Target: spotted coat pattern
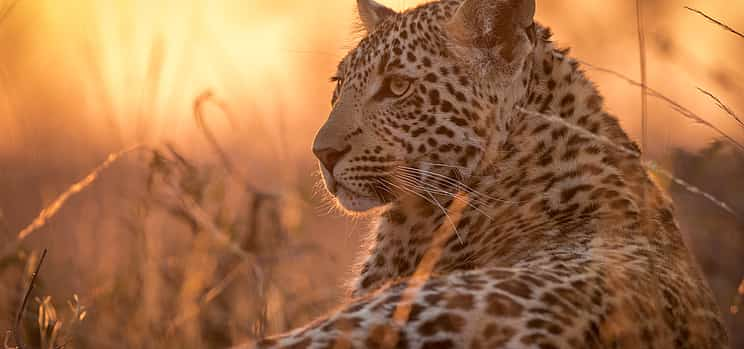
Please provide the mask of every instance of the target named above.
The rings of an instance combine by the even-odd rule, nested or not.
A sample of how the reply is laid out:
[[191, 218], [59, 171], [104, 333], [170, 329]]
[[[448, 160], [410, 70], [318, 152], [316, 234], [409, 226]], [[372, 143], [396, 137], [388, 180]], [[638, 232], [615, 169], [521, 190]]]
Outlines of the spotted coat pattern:
[[[516, 21], [504, 16], [519, 16], [520, 0], [441, 0], [397, 14], [370, 1], [360, 0], [363, 21], [379, 20], [374, 27], [367, 23], [368, 35], [340, 62], [331, 116], [319, 133], [315, 145], [328, 189], [349, 211], [374, 211], [379, 217], [352, 288], [352, 300], [338, 311], [303, 328], [256, 343], [259, 348], [418, 348], [723, 348], [728, 344], [712, 295], [683, 243], [671, 205], [652, 181], [635, 154], [640, 151], [619, 126], [618, 120], [604, 111], [602, 99], [565, 50], [555, 49], [547, 29], [533, 22], [513, 33]], [[489, 22], [492, 35], [473, 35], [465, 46], [468, 37], [451, 24], [464, 15], [467, 29]], [[493, 16], [493, 21], [477, 17], [477, 13]], [[559, 123], [541, 115], [559, 116]]]

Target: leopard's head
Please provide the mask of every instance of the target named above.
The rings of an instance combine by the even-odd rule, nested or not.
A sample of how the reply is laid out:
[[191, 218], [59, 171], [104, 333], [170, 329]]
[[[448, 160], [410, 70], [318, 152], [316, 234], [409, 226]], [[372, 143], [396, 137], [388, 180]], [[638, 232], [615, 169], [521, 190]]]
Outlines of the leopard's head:
[[528, 83], [534, 46], [534, 0], [444, 0], [399, 13], [371, 0], [358, 0], [358, 12], [367, 36], [340, 62], [337, 72], [332, 79], [337, 85], [333, 95], [331, 114], [316, 136], [313, 150], [319, 160], [326, 187], [342, 207], [360, 213], [411, 196], [426, 197], [456, 191], [494, 151], [505, 134], [515, 105], [524, 96]]

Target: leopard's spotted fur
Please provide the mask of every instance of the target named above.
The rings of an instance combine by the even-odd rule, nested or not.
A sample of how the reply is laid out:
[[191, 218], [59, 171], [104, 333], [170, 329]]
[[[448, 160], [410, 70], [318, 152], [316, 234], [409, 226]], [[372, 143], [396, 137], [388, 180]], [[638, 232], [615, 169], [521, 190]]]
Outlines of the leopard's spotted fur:
[[[601, 97], [571, 59], [551, 44], [549, 30], [533, 22], [534, 0], [441, 0], [398, 14], [370, 0], [358, 0], [360, 16], [369, 34], [339, 65], [333, 112], [315, 140], [314, 150], [321, 161], [326, 185], [342, 206], [352, 211], [375, 210], [380, 218], [354, 288], [354, 299], [339, 311], [304, 328], [257, 343], [262, 348], [723, 348], [727, 338], [710, 292], [683, 243], [671, 206], [647, 175], [635, 153], [639, 151], [613, 117], [604, 112]], [[630, 152], [621, 151], [598, 139], [602, 136]], [[560, 116], [564, 123], [541, 117], [538, 113]]]

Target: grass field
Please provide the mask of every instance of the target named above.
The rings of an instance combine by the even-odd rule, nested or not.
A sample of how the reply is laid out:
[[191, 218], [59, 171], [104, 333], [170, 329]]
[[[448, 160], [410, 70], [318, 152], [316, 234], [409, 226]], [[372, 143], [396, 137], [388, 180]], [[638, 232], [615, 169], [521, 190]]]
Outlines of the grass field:
[[[332, 85], [327, 82], [337, 62], [355, 42], [353, 1], [241, 0], [199, 1], [0, 0], [0, 330], [15, 331], [16, 314], [42, 250], [48, 251], [19, 328], [27, 348], [174, 348], [223, 347], [302, 325], [343, 302], [347, 281], [369, 224], [365, 219], [342, 217], [324, 195], [310, 149], [314, 133], [329, 113]], [[695, 121], [664, 100], [649, 96], [647, 110], [647, 135], [643, 140], [641, 89], [601, 69], [584, 67], [606, 98], [608, 108], [634, 138], [647, 144], [648, 159], [730, 207], [734, 214], [661, 175], [658, 179], [675, 200], [685, 236], [714, 290], [729, 327], [733, 348], [744, 348], [744, 190], [744, 150], [736, 146], [744, 142], [744, 113], [744, 36], [744, 3], [721, 0], [646, 1], [643, 8], [647, 85], [705, 121]], [[552, 27], [558, 44], [572, 47], [572, 55], [582, 61], [641, 81], [636, 7], [631, 0], [538, 1], [538, 20]], [[417, 1], [380, 1], [399, 10], [415, 5]], [[694, 8], [728, 25], [728, 29], [683, 6]]]

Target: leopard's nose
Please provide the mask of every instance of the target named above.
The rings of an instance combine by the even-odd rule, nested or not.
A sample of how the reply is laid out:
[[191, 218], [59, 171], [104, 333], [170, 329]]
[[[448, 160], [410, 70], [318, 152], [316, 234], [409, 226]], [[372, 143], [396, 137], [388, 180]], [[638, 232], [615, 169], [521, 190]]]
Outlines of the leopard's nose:
[[346, 154], [351, 150], [351, 146], [347, 146], [347, 147], [341, 150], [336, 149], [332, 148], [323, 148], [321, 149], [313, 148], [313, 152], [328, 172], [332, 174], [335, 167], [342, 157]]

